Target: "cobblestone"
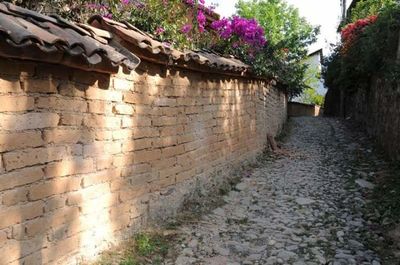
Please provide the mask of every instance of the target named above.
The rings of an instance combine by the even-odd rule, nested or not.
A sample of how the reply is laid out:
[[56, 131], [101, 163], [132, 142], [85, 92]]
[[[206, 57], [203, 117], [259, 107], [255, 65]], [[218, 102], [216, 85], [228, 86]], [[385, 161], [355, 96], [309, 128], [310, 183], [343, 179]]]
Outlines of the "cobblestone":
[[349, 157], [362, 147], [352, 140], [343, 124], [337, 120], [325, 118], [297, 118], [292, 120], [292, 132], [282, 148], [284, 154], [268, 161], [248, 176], [222, 199], [227, 203], [202, 217], [198, 222], [185, 225], [179, 228], [182, 242], [177, 246], [178, 258], [171, 264], [293, 264], [297, 265], [308, 264], [362, 264], [380, 264], [381, 260], [375, 252], [367, 248], [364, 235], [374, 233], [368, 230], [367, 222], [363, 217], [362, 210], [366, 203], [363, 194], [363, 185], [355, 185], [354, 179], [362, 179], [361, 183], [366, 183], [369, 172], [355, 172], [349, 164]]

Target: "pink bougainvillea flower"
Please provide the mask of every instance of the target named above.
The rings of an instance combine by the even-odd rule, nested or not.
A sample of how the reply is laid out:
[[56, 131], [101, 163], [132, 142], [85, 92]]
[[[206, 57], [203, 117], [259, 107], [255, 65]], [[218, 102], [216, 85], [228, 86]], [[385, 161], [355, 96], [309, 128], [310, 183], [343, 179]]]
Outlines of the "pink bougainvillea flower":
[[185, 25], [181, 28], [181, 32], [185, 33], [183, 34], [187, 34], [192, 30], [192, 26], [191, 24], [187, 24]]
[[165, 31], [165, 29], [161, 27], [158, 27], [155, 32], [156, 35], [160, 35], [164, 33]]
[[162, 45], [165, 47], [170, 48], [172, 46], [171, 43], [167, 42], [162, 42]]
[[229, 19], [225, 18], [218, 21], [214, 21], [211, 26], [215, 30], [219, 33], [220, 37], [224, 39], [229, 39], [232, 37], [236, 37], [240, 40], [249, 45], [255, 47], [260, 48], [266, 45], [265, 33], [262, 27], [258, 23], [255, 19], [248, 19], [237, 16], [235, 16]]
[[130, 0], [121, 0], [121, 3], [124, 5], [128, 5], [130, 2]]
[[88, 3], [87, 5], [86, 3], [86, 7], [92, 9], [104, 10], [108, 10], [109, 9], [107, 5], [101, 4], [92, 3]]
[[206, 17], [203, 12], [202, 10], [199, 10], [197, 14], [197, 21], [199, 26], [199, 30], [200, 32], [204, 32], [205, 28], [206, 21]]
[[185, 1], [187, 5], [188, 3], [188, 5], [193, 6], [194, 4], [194, 0], [187, 0]]

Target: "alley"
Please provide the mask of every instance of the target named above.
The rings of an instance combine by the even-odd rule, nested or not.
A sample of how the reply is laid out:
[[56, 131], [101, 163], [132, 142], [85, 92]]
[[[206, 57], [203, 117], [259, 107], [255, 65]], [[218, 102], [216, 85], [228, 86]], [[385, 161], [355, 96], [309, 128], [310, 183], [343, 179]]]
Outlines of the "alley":
[[367, 231], [367, 221], [363, 219], [362, 213], [366, 203], [362, 193], [372, 188], [373, 184], [367, 180], [371, 174], [368, 170], [368, 165], [354, 165], [353, 160], [359, 152], [371, 152], [355, 141], [341, 121], [327, 118], [296, 118], [291, 121], [291, 133], [282, 147], [282, 154], [277, 158], [266, 162], [247, 177], [222, 199], [227, 203], [211, 212], [198, 222], [179, 228], [183, 238], [179, 247], [179, 255], [175, 264], [295, 264], [370, 264], [377, 265], [383, 263], [379, 256], [368, 248], [364, 238], [374, 236], [373, 231]]

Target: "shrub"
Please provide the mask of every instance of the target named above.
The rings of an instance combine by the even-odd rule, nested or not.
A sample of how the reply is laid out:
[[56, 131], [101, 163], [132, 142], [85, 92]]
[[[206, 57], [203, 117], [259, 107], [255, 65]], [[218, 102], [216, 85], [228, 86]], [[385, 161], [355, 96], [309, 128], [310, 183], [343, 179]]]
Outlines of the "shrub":
[[351, 15], [349, 19], [349, 22], [354, 22], [360, 19], [362, 19], [379, 13], [385, 8], [392, 6], [396, 3], [396, 0], [360, 0], [351, 11]]
[[236, 55], [244, 59], [247, 57], [253, 58], [256, 53], [260, 52], [267, 42], [265, 38], [263, 29], [255, 19], [248, 19], [237, 16], [228, 19], [226, 18], [213, 22], [211, 26], [218, 34], [219, 38], [217, 42], [214, 46], [214, 49], [218, 50], [222, 53]]
[[284, 1], [280, 0], [256, 0], [246, 1], [240, 0], [237, 6], [239, 15], [248, 18], [255, 18], [260, 24], [264, 30], [268, 45], [264, 46], [261, 52], [256, 53], [254, 57], [248, 57], [244, 59], [252, 65], [255, 73], [262, 76], [267, 76], [278, 80], [278, 87], [287, 91], [292, 98], [298, 95], [309, 86], [304, 82], [306, 73], [308, 66], [304, 64], [304, 60], [307, 56], [308, 46], [317, 40], [316, 39], [320, 28], [311, 26], [304, 18], [300, 16], [298, 10]]
[[357, 27], [352, 25], [346, 30], [346, 34], [341, 45], [339, 45], [331, 57], [325, 61], [325, 68], [323, 72], [326, 84], [329, 88], [346, 90], [365, 89], [369, 87], [372, 77], [379, 75], [383, 78], [395, 82], [399, 75], [399, 66], [396, 61], [396, 57], [400, 27], [400, 7], [396, 5], [385, 8], [378, 14], [377, 18], [371, 17], [362, 23], [362, 26]]

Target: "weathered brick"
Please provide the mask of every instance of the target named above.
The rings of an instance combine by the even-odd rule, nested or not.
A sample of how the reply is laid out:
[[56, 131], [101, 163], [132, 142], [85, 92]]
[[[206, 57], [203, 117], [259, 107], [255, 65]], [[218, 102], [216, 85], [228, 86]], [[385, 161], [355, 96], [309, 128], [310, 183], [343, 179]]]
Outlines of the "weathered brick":
[[104, 145], [104, 154], [112, 154], [110, 155], [118, 154], [122, 152], [122, 143], [120, 142], [109, 142]]
[[1, 95], [3, 96], [0, 96], [0, 103], [1, 101], [0, 108], [0, 112], [12, 112], [25, 111], [32, 110], [34, 107], [34, 99], [33, 97], [21, 96]]
[[[167, 116], [175, 116], [179, 114], [180, 113], [182, 113], [182, 110], [180, 108], [165, 107], [161, 108], [162, 114], [162, 115]], [[185, 114], [186, 116], [186, 113]]]
[[125, 141], [124, 142], [122, 145], [122, 151], [125, 152], [129, 152], [141, 150], [149, 148], [152, 146], [152, 140], [150, 139], [145, 138], [143, 139], [139, 139], [135, 140]]
[[110, 189], [113, 194], [117, 193], [115, 192], [118, 191], [119, 191], [125, 188], [127, 181], [126, 179], [122, 178], [116, 178], [118, 179], [113, 179], [110, 183]]
[[123, 97], [123, 101], [128, 103], [137, 104], [150, 105], [154, 101], [154, 97], [143, 94], [129, 92], [125, 92]]
[[83, 174], [90, 173], [95, 171], [93, 159], [89, 158], [85, 159], [81, 158], [77, 157], [79, 158], [74, 158], [71, 160], [64, 160], [60, 162], [52, 163], [47, 165], [44, 169], [45, 174], [47, 178], [50, 178], [67, 176], [79, 174]]
[[50, 225], [53, 227], [58, 227], [62, 225], [78, 219], [79, 218], [79, 214], [80, 212], [78, 207], [76, 206], [65, 206], [65, 207], [58, 209], [52, 213], [45, 215], [51, 217], [50, 220]]
[[141, 163], [148, 162], [160, 159], [161, 157], [161, 151], [158, 149], [154, 150], [148, 150], [138, 151], [133, 153], [133, 158], [135, 163]]
[[[132, 165], [123, 169], [121, 173], [121, 176], [125, 178], [131, 176], [135, 174], [136, 175], [146, 173], [148, 173], [152, 171], [151, 165], [149, 164], [135, 164], [137, 165]], [[151, 180], [146, 180], [149, 181]]]
[[33, 167], [29, 168], [23, 169], [0, 175], [0, 191], [6, 190], [20, 186], [21, 186], [32, 183], [36, 181], [38, 181], [44, 178], [44, 174], [42, 168], [40, 167]]
[[10, 230], [4, 229], [0, 231], [0, 250], [1, 252], [1, 248], [6, 244], [8, 240], [8, 237], [7, 232]]
[[132, 90], [132, 92], [134, 88], [133, 86], [133, 82], [130, 80], [123, 79], [117, 78], [115, 78], [113, 84], [114, 82], [114, 87], [116, 90], [127, 91]]
[[177, 125], [179, 126], [167, 126], [163, 127], [160, 129], [161, 133], [161, 137], [172, 136], [178, 135], [183, 133], [184, 131], [184, 127], [181, 125]]
[[122, 146], [121, 142], [106, 142], [98, 141], [100, 142], [95, 142], [91, 144], [87, 145], [84, 146], [84, 157], [91, 157], [102, 156], [106, 154], [109, 154], [114, 155], [122, 152]]
[[128, 115], [132, 115], [134, 113], [134, 109], [133, 106], [125, 104], [118, 104], [114, 106], [114, 112], [117, 114]]
[[108, 114], [112, 113], [112, 104], [104, 101], [91, 101], [88, 103], [89, 111], [90, 113], [103, 114]]
[[192, 106], [196, 105], [196, 98], [189, 98], [185, 97], [187, 98], [178, 98], [177, 101], [177, 105], [182, 106]]
[[34, 185], [29, 189], [29, 200], [39, 200], [56, 194], [60, 194], [72, 191], [77, 191], [80, 187], [81, 181], [81, 177], [65, 177], [67, 178], [56, 179], [42, 183]]
[[77, 192], [72, 192], [68, 193], [66, 201], [66, 205], [71, 206], [78, 206], [83, 203], [84, 199], [81, 191], [75, 191]]
[[120, 177], [121, 174], [121, 170], [117, 169], [108, 169], [110, 170], [106, 170], [90, 174], [85, 175], [83, 179], [83, 187], [87, 187], [93, 185], [109, 181], [109, 180]]
[[99, 115], [85, 115], [84, 120], [84, 125], [91, 128], [108, 128], [113, 129], [120, 128], [121, 124], [121, 118], [117, 117], [110, 117]]
[[[8, 78], [0, 78], [0, 89], [1, 93], [21, 93], [22, 91], [22, 89], [20, 85], [20, 81], [18, 80], [11, 80]], [[2, 67], [1, 69], [3, 69]]]
[[27, 166], [31, 166], [37, 164], [43, 164], [49, 162], [63, 159], [67, 154], [65, 147], [50, 147], [44, 148], [33, 148], [27, 149], [20, 151], [15, 151], [3, 154], [3, 158], [6, 170], [11, 170], [21, 168]]
[[77, 235], [57, 242], [53, 245], [50, 245], [42, 250], [42, 263], [44, 264], [55, 263], [60, 259], [65, 256], [67, 256], [73, 251], [79, 249], [79, 245], [80, 239], [79, 235]]
[[6, 218], [0, 218], [0, 229], [2, 229], [22, 222], [25, 220], [33, 219], [34, 218], [42, 215], [43, 213], [44, 204], [41, 200], [37, 202], [31, 202], [21, 206], [17, 206], [4, 209], [5, 210], [0, 210], [0, 216], [6, 216]]
[[61, 113], [60, 125], [80, 126], [82, 125], [83, 121], [83, 117], [81, 114], [77, 114], [63, 113], [62, 115]]
[[177, 102], [178, 101], [174, 98], [158, 98], [154, 101], [154, 105], [157, 106], [173, 107], [176, 106]]
[[122, 120], [122, 126], [123, 128], [140, 127], [146, 127], [151, 126], [151, 118], [148, 117], [135, 115], [136, 116], [127, 117], [123, 117]]
[[31, 93], [55, 93], [57, 92], [57, 88], [59, 84], [59, 81], [49, 78], [47, 79], [32, 79], [34, 80], [27, 79], [23, 81], [23, 87], [26, 92]]
[[203, 111], [203, 107], [201, 106], [187, 106], [189, 107], [185, 107], [185, 113], [188, 114], [197, 114], [202, 112]]
[[172, 166], [170, 167], [159, 171], [159, 178], [162, 179], [166, 178], [173, 177], [179, 172], [182, 170], [180, 166], [178, 165], [174, 166]]
[[179, 88], [181, 87], [165, 86], [162, 91], [162, 95], [166, 97], [183, 97], [187, 96], [188, 92], [187, 90], [183, 89]]
[[122, 154], [124, 155], [119, 155], [113, 156], [113, 160], [112, 165], [116, 167], [123, 167], [131, 165], [134, 163], [134, 158], [132, 154]]
[[16, 115], [10, 114], [0, 114], [0, 127], [4, 130], [8, 130], [12, 131], [17, 130], [21, 130], [38, 129], [52, 127], [57, 127], [59, 120], [59, 115], [54, 113], [27, 113], [25, 114], [20, 114]]
[[101, 130], [97, 130], [94, 132], [94, 136], [95, 140], [99, 141], [103, 141], [112, 140], [112, 137], [113, 131]]
[[158, 128], [150, 127], [139, 127], [137, 128], [133, 128], [133, 138], [136, 139], [143, 138], [147, 138], [158, 137], [159, 135], [159, 130]]
[[3, 162], [2, 156], [0, 153], [0, 173], [1, 173], [5, 172], [5, 168]]
[[176, 182], [179, 183], [184, 181], [190, 179], [194, 178], [196, 175], [196, 171], [194, 169], [190, 169], [192, 170], [189, 170], [177, 173], [176, 178]]
[[184, 134], [186, 135], [182, 135], [178, 137], [178, 142], [179, 144], [184, 143], [186, 143], [194, 141], [198, 138], [194, 137], [196, 136], [192, 134]]
[[63, 143], [67, 143], [72, 144], [80, 142], [84, 142], [83, 143], [87, 142], [91, 139], [91, 135], [89, 131], [87, 130], [82, 130], [67, 128], [57, 128], [53, 129], [49, 129], [44, 131], [44, 140], [48, 143], [57, 143], [55, 144]]
[[171, 117], [163, 116], [165, 117], [160, 117], [153, 119], [153, 125], [156, 126], [165, 126], [176, 125], [177, 123], [177, 118], [175, 117]]
[[2, 201], [3, 205], [10, 206], [12, 206], [21, 202], [26, 202], [27, 200], [28, 189], [26, 187], [22, 187], [20, 188], [16, 188], [12, 190], [8, 191], [5, 192], [2, 197]]
[[74, 82], [63, 80], [65, 81], [61, 82], [58, 88], [59, 94], [64, 96], [75, 97], [84, 97], [87, 86], [86, 85], [82, 85]]
[[153, 116], [157, 116], [161, 113], [157, 112], [159, 111], [157, 107], [154, 107], [150, 105], [135, 105], [135, 114], [137, 115], [141, 115], [145, 116], [148, 115]]
[[[7, 244], [0, 248], [0, 252], [3, 253], [8, 253], [5, 255], [0, 255], [0, 264], [9, 264], [14, 261], [19, 259], [21, 256], [20, 257], [21, 251], [21, 246], [20, 241], [9, 239], [8, 241], [7, 239]], [[19, 265], [19, 261], [17, 261], [18, 263]]]
[[177, 164], [177, 159], [176, 157], [172, 157], [167, 159], [166, 158], [151, 162], [152, 167], [158, 171], [158, 170], [168, 168]]
[[[46, 198], [46, 202], [44, 210], [45, 210], [45, 213], [51, 212], [58, 209], [63, 208], [66, 204], [66, 199], [67, 201], [66, 194], [62, 194], [60, 195], [56, 195], [49, 198]], [[69, 194], [71, 193], [66, 193]]]
[[106, 89], [102, 89], [95, 87], [88, 87], [90, 88], [85, 91], [85, 97], [89, 99], [100, 100], [108, 101], [121, 102], [122, 100], [122, 93], [119, 91], [114, 91]]
[[161, 150], [163, 159], [164, 158], [168, 158], [170, 157], [179, 155], [184, 153], [185, 151], [184, 145], [178, 145], [180, 146], [175, 146], [163, 148]]
[[22, 240], [44, 234], [46, 231], [50, 229], [49, 224], [49, 219], [46, 217], [40, 217], [35, 219], [23, 222], [23, 223], [13, 226], [12, 231], [12, 237], [13, 239]]
[[156, 181], [153, 183], [152, 188], [152, 192], [162, 190], [162, 189], [170, 186], [175, 184], [175, 178], [174, 176], [170, 176], [172, 177], [161, 178]]
[[175, 145], [178, 143], [178, 137], [176, 136], [165, 136], [165, 137], [154, 139], [153, 142], [152, 146], [155, 148], [167, 147]]
[[186, 152], [187, 151], [191, 151], [199, 148], [205, 143], [202, 141], [198, 141], [200, 140], [197, 141], [184, 144]]
[[190, 86], [191, 81], [189, 77], [190, 76], [180, 76], [178, 72], [177, 75], [172, 78], [172, 84], [178, 86], [183, 86], [185, 87]]
[[114, 130], [112, 133], [112, 138], [115, 140], [119, 140], [132, 138], [133, 134], [132, 130], [128, 129], [122, 129], [118, 130]]
[[[131, 221], [130, 217], [131, 213], [129, 213], [130, 209], [129, 205], [129, 201], [125, 202], [127, 203], [123, 203], [117, 207], [113, 207], [110, 212], [110, 220], [114, 225], [115, 223], [115, 229], [121, 230], [130, 225]], [[139, 194], [141, 193], [136, 193]]]
[[82, 157], [83, 155], [83, 145], [79, 143], [80, 144], [71, 144], [66, 146], [67, 150], [67, 152], [70, 156], [75, 157]]
[[99, 170], [107, 169], [112, 167], [113, 157], [113, 155], [103, 155], [105, 156], [100, 156], [96, 157], [96, 163], [95, 161], [96, 167], [96, 169]]
[[119, 200], [122, 202], [126, 202], [138, 197], [139, 197], [142, 195], [150, 192], [150, 186], [146, 183], [144, 182], [143, 184], [139, 185], [130, 186], [129, 188], [126, 188], [120, 191], [119, 192]]
[[42, 139], [41, 132], [39, 131], [32, 131], [28, 132], [24, 132], [18, 133], [19, 132], [9, 133], [0, 133], [0, 152], [12, 151], [18, 149], [33, 147], [37, 147], [43, 145], [44, 141]]
[[81, 189], [81, 191], [84, 201], [89, 201], [102, 196], [105, 194], [109, 194], [110, 192], [110, 187], [109, 183], [99, 183], [101, 184], [94, 185]]
[[59, 110], [62, 111], [72, 111], [76, 112], [83, 113], [87, 111], [87, 105], [85, 101], [84, 100], [72, 99], [66, 99], [58, 97], [39, 97], [36, 102], [36, 106], [41, 109]]

